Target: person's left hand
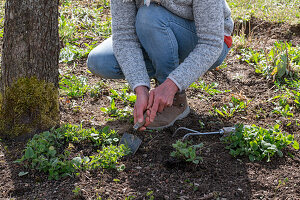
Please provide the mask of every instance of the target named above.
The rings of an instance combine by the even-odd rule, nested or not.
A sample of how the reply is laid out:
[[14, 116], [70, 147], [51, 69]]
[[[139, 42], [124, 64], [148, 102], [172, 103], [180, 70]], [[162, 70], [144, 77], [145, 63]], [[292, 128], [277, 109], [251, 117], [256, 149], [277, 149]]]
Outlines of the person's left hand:
[[147, 120], [144, 126], [147, 127], [150, 123], [154, 121], [157, 112], [162, 112], [166, 106], [172, 106], [174, 97], [177, 91], [179, 90], [176, 84], [170, 79], [166, 79], [166, 81], [164, 82], [156, 88], [150, 91], [150, 92], [147, 109], [150, 110], [150, 118], [148, 122]]

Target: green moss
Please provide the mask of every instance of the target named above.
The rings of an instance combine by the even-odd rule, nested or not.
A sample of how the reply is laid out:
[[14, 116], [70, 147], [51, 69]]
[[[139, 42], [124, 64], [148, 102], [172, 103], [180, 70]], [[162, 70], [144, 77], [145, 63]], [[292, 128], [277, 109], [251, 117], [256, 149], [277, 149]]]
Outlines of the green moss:
[[48, 129], [58, 124], [60, 119], [59, 112], [58, 95], [58, 91], [55, 87], [53, 83], [48, 83], [42, 80], [33, 77], [31, 78], [20, 78], [10, 87], [5, 90], [3, 97], [0, 97], [0, 134], [6, 136], [10, 137], [14, 137], [33, 132]]

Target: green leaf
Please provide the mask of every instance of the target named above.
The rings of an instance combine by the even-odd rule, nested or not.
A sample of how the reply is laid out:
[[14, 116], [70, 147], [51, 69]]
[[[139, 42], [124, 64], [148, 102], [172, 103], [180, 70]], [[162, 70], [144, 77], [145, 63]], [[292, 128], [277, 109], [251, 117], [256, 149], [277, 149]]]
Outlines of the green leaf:
[[282, 151], [278, 150], [277, 153], [279, 157], [283, 157], [283, 155]]
[[199, 160], [193, 160], [192, 162], [195, 164], [199, 164]]
[[295, 140], [293, 143], [292, 147], [297, 150], [299, 150], [299, 143]]
[[81, 157], [74, 157], [72, 160], [72, 162], [75, 166], [79, 168], [82, 162], [82, 161]]
[[33, 158], [34, 154], [34, 152], [32, 148], [31, 147], [27, 147], [26, 151], [25, 152], [25, 157], [26, 159]]
[[90, 160], [90, 158], [86, 156], [86, 157], [83, 158], [83, 162], [86, 163], [88, 163]]
[[286, 71], [286, 67], [283, 62], [280, 62], [277, 66], [278, 73], [277, 71], [277, 73], [279, 78], [283, 77], [285, 75]]
[[255, 161], [255, 157], [251, 154], [249, 155], [249, 159], [251, 162]]
[[203, 147], [203, 143], [199, 143], [201, 144], [193, 145], [194, 148], [202, 148]]
[[215, 108], [215, 111], [219, 114], [224, 117], [223, 111], [222, 113], [219, 109]]
[[28, 174], [30, 172], [25, 172], [23, 171], [19, 173], [18, 176], [20, 176], [20, 177]]

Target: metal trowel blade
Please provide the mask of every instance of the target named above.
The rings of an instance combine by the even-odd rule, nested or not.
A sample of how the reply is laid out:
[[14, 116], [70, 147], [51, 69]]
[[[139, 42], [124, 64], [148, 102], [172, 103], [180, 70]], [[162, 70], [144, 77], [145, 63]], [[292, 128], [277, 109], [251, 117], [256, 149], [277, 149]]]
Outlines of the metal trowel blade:
[[133, 155], [135, 154], [142, 142], [142, 141], [139, 137], [135, 136], [137, 135], [129, 134], [125, 132], [122, 137], [120, 141], [120, 145], [121, 144], [127, 145]]

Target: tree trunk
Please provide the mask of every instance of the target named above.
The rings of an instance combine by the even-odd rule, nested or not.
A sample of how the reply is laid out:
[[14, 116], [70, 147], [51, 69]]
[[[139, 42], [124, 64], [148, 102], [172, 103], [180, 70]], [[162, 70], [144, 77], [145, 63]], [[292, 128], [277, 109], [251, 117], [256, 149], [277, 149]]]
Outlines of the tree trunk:
[[[59, 0], [7, 0], [5, 7], [5, 16], [2, 63], [2, 82], [1, 86], [2, 90], [2, 111], [0, 107], [2, 115], [2, 128], [0, 122], [0, 132], [8, 132], [4, 130], [12, 130], [17, 131], [14, 135], [19, 135], [23, 131], [35, 131], [39, 129], [46, 129], [58, 123], [59, 122], [58, 101], [57, 89], [58, 83], [59, 36], [58, 33], [58, 8]], [[45, 120], [52, 120], [49, 125], [45, 125]], [[7, 119], [7, 115], [13, 119]]]

